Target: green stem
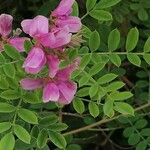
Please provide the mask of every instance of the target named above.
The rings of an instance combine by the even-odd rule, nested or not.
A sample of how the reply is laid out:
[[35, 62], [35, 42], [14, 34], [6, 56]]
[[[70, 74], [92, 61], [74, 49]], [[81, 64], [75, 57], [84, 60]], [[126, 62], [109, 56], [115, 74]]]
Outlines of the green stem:
[[[110, 55], [114, 54], [121, 55], [134, 54], [142, 56], [145, 54], [144, 52], [140, 53], [136, 53], [122, 52], [100, 52], [95, 54], [104, 55]], [[81, 56], [86, 54], [80, 54]], [[91, 54], [91, 53], [90, 52], [90, 54]], [[93, 54], [93, 53], [92, 52], [92, 54]]]
[[22, 99], [21, 99], [18, 104], [15, 112], [14, 118], [12, 124], [14, 127], [17, 117], [18, 110], [22, 102]]
[[81, 17], [81, 21], [82, 20], [88, 16], [90, 12], [87, 12], [86, 14]]
[[[78, 133], [88, 130], [94, 127], [102, 125], [102, 124], [110, 122], [117, 119], [121, 116], [124, 116], [121, 114], [112, 118], [107, 118], [109, 119], [105, 118], [97, 122], [87, 126], [79, 128], [80, 129], [77, 129], [67, 132], [63, 134], [65, 136]], [[148, 103], [146, 104], [141, 106], [135, 109], [135, 111], [139, 111], [145, 108], [150, 107], [150, 103]]]

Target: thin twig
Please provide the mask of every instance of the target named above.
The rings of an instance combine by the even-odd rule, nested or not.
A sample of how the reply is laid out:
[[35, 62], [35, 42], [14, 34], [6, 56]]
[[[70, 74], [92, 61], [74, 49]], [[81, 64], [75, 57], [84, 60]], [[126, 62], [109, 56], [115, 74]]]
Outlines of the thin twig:
[[[78, 133], [85, 131], [94, 127], [102, 125], [102, 124], [110, 122], [117, 119], [121, 116], [124, 116], [122, 114], [117, 116], [116, 116], [112, 118], [107, 118], [109, 119], [105, 118], [97, 122], [87, 126], [79, 128], [80, 129], [77, 129], [67, 132], [63, 134], [64, 136]], [[141, 106], [135, 109], [135, 111], [138, 111], [148, 107], [150, 107], [150, 103], [148, 103], [146, 104]]]

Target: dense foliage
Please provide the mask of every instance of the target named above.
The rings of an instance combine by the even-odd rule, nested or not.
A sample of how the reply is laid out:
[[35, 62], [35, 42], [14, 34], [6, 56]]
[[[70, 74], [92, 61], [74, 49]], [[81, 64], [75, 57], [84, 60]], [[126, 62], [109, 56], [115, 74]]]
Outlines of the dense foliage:
[[[75, 27], [63, 37], [67, 39], [71, 36], [69, 43], [61, 44], [59, 48], [64, 50], [58, 55], [61, 55], [59, 69], [62, 70], [73, 65], [73, 69], [69, 72], [70, 78], [63, 73], [66, 78], [65, 82], [73, 85], [77, 84], [78, 89], [74, 97], [75, 88], [70, 87], [64, 95], [68, 95], [69, 103], [66, 98], [62, 100], [61, 96], [56, 99], [50, 99], [52, 90], [48, 90], [48, 100], [47, 95], [42, 97], [42, 87], [32, 91], [27, 91], [22, 82], [24, 78], [43, 79], [44, 84], [52, 80], [54, 76], [60, 79], [59, 73], [49, 72], [48, 67], [44, 67], [45, 62], [40, 71], [36, 67], [36, 72], [30, 70], [27, 65], [30, 62], [26, 60], [37, 44], [36, 40], [41, 40], [41, 36], [33, 34], [34, 29], [33, 22], [29, 28], [33, 28], [32, 32], [28, 32], [21, 23], [24, 19], [34, 19], [35, 22], [37, 15], [42, 15], [51, 19], [50, 16], [61, 1], [57, 0], [5, 0], [0, 3], [0, 10], [1, 14], [10, 14], [14, 17], [13, 30], [10, 34], [12, 39], [17, 36], [26, 38], [20, 41], [23, 42], [23, 48], [17, 47], [11, 39], [6, 37], [0, 29], [1, 38], [0, 43], [0, 113], [0, 150], [31, 150], [36, 149], [47, 150], [51, 149], [82, 150], [92, 149], [121, 150], [127, 149], [132, 150], [150, 150], [150, 59], [150, 1], [146, 0], [76, 0], [73, 5], [73, 9], [70, 16], [75, 16], [81, 18], [82, 28], [78, 31], [80, 27], [75, 25], [80, 24], [78, 19], [71, 24]], [[38, 48], [42, 49], [53, 52], [58, 51], [57, 43], [47, 49], [42, 47], [47, 47], [45, 38]], [[55, 13], [52, 17], [55, 20], [62, 18]], [[45, 79], [45, 75], [51, 77]], [[57, 88], [54, 83], [52, 87]], [[40, 50], [36, 47], [36, 51]], [[29, 83], [33, 82], [30, 79]], [[65, 8], [69, 7], [68, 4]], [[49, 69], [52, 70], [50, 65]]]

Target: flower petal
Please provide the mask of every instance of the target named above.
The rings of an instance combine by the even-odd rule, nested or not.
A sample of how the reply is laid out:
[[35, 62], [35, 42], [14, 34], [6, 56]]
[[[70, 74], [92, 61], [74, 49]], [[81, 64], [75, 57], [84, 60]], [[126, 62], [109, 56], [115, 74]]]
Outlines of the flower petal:
[[27, 38], [23, 38], [15, 37], [17, 38], [13, 38], [9, 39], [9, 43], [13, 46], [20, 52], [24, 52], [24, 44], [25, 40], [29, 39]]
[[0, 17], [0, 34], [5, 37], [9, 35], [11, 33], [12, 29], [12, 25], [13, 17], [11, 15], [5, 14], [1, 14]]
[[51, 47], [51, 44], [52, 46], [55, 42], [55, 38], [54, 33], [47, 33], [49, 34], [45, 34], [39, 37], [38, 39], [43, 46], [47, 47]]
[[63, 27], [67, 25], [69, 28], [69, 32], [75, 33], [79, 31], [81, 28], [82, 27], [81, 20], [79, 17], [75, 17], [71, 16], [69, 17], [67, 17], [63, 19], [57, 19], [56, 24], [58, 27]]
[[49, 75], [52, 79], [54, 77], [59, 69], [59, 64], [60, 62], [57, 56], [52, 55], [48, 55], [47, 57], [47, 61], [49, 69]]
[[29, 53], [23, 65], [23, 66], [28, 74], [29, 73], [35, 74], [37, 73], [42, 69], [46, 62], [46, 58], [44, 53], [42, 49], [37, 47], [34, 47]]
[[69, 81], [65, 81], [67, 82], [61, 82], [58, 84], [58, 88], [59, 88], [61, 95], [60, 93], [59, 103], [64, 104], [68, 104], [72, 102], [70, 101], [72, 101], [77, 90], [77, 84], [73, 82]]
[[52, 16], [56, 16], [57, 17], [65, 15], [70, 15], [68, 14], [72, 12], [70, 11], [75, 0], [61, 0], [61, 1], [57, 8], [52, 12]]
[[21, 85], [23, 89], [28, 90], [33, 90], [39, 88], [41, 88], [43, 85], [42, 79], [36, 79], [24, 78], [26, 79], [22, 79], [20, 82]]
[[45, 103], [51, 101], [57, 102], [59, 98], [59, 90], [57, 86], [55, 86], [57, 85], [53, 83], [49, 83], [44, 87], [43, 94], [43, 100]]
[[32, 25], [33, 19], [26, 19], [21, 22], [21, 26], [23, 30], [26, 34], [29, 34], [30, 32], [30, 28]]
[[51, 45], [51, 48], [57, 48], [62, 47], [68, 44], [71, 40], [71, 38], [72, 34], [70, 33], [69, 32], [69, 28], [66, 26], [62, 28], [59, 28], [59, 31], [58, 28], [56, 33], [55, 31], [55, 44]]
[[71, 64], [65, 68], [58, 71], [58, 74], [57, 72], [56, 76], [59, 80], [64, 81], [69, 80], [71, 73], [75, 70], [76, 70], [80, 62], [80, 58], [78, 58], [73, 61], [75, 62]]
[[33, 37], [37, 37], [43, 35], [43, 34], [47, 34], [49, 29], [48, 20], [46, 17], [39, 15], [32, 19], [28, 19], [21, 22], [21, 25], [23, 29], [23, 31]]

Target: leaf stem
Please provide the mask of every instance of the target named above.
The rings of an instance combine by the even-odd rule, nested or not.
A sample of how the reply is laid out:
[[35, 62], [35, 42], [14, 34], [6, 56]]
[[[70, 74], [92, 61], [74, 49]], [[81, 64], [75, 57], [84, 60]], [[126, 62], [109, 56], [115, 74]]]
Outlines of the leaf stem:
[[[112, 118], [105, 118], [97, 122], [87, 126], [79, 128], [80, 129], [77, 129], [67, 132], [63, 134], [65, 136], [78, 133], [88, 130], [92, 128], [103, 124], [106, 123], [110, 122], [117, 119], [121, 116], [124, 116], [121, 114]], [[135, 111], [139, 111], [145, 108], [150, 107], [150, 103], [146, 103], [148, 104], [145, 104], [135, 109]]]
[[17, 106], [14, 117], [12, 124], [14, 127], [17, 117], [17, 113], [20, 106], [22, 102], [22, 100], [21, 98]]
[[[111, 54], [123, 55], [132, 54], [139, 55], [143, 56], [145, 53], [144, 52], [140, 53], [136, 53], [126, 52], [100, 52], [95, 54], [104, 55], [113, 55]], [[80, 53], [81, 56], [86, 54], [81, 54]], [[87, 53], [87, 54], [91, 54], [92, 53]], [[92, 54], [94, 54], [93, 52]]]

